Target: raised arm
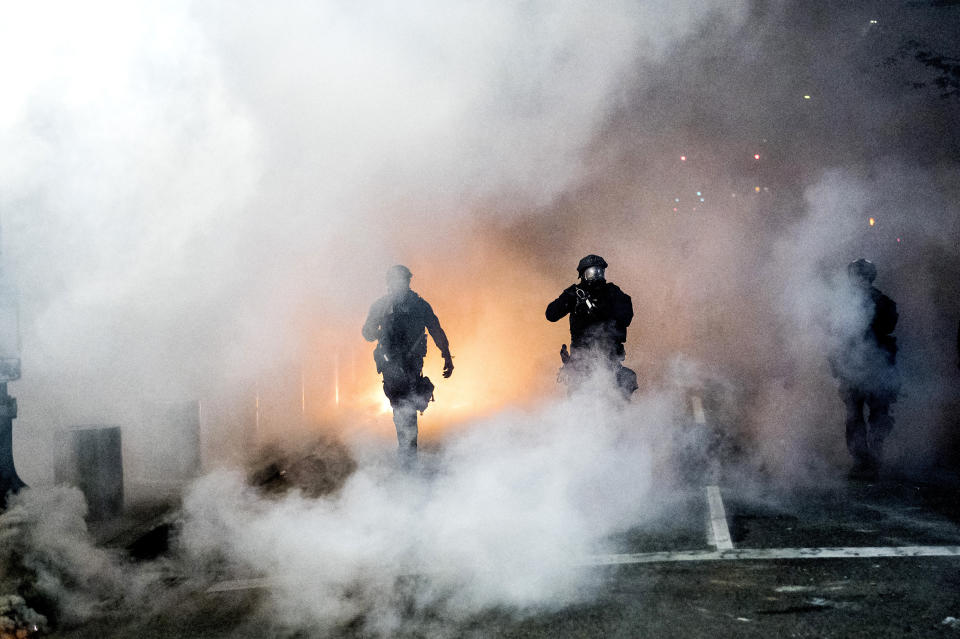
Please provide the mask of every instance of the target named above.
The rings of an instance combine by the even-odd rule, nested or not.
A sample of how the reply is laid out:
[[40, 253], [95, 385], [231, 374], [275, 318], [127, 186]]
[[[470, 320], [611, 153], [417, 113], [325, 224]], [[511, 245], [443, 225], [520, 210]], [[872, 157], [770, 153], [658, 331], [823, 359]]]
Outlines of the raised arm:
[[546, 309], [545, 315], [547, 320], [551, 322], [556, 322], [568, 314], [575, 308], [577, 301], [575, 290], [576, 286], [570, 286], [561, 293], [559, 297], [549, 304]]

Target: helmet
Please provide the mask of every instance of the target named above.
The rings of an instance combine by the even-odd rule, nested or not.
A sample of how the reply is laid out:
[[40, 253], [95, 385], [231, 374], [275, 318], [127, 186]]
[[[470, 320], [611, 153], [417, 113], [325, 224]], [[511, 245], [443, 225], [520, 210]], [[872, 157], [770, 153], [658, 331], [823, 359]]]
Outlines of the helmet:
[[412, 275], [411, 271], [406, 267], [402, 265], [396, 265], [388, 269], [386, 276], [386, 282], [389, 289], [405, 290], [409, 285]]
[[389, 268], [386, 275], [387, 281], [402, 279], [410, 280], [412, 277], [412, 273], [406, 266], [400, 265], [395, 265]]
[[577, 266], [578, 275], [582, 278], [585, 270], [591, 267], [598, 267], [602, 269], [606, 268], [608, 265], [604, 259], [598, 255], [590, 254], [581, 259]]
[[847, 268], [848, 276], [852, 279], [864, 280], [869, 283], [873, 282], [877, 275], [877, 270], [875, 265], [871, 262], [863, 258], [860, 258], [848, 264]]

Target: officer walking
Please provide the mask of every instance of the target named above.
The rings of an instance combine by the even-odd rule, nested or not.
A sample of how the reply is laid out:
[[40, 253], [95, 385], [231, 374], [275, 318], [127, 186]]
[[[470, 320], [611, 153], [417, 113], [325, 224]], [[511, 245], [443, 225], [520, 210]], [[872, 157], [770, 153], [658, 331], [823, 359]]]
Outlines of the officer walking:
[[444, 358], [443, 378], [449, 378], [454, 368], [447, 338], [431, 306], [409, 287], [412, 274], [406, 266], [396, 265], [388, 270], [386, 278], [388, 294], [373, 303], [362, 329], [362, 335], [368, 341], [378, 341], [374, 354], [378, 373], [382, 373], [384, 392], [392, 407], [401, 459], [406, 463], [414, 461], [417, 455], [417, 411], [424, 412], [432, 399], [434, 386], [428, 378], [422, 375], [423, 359], [427, 351], [426, 328]]
[[626, 398], [638, 388], [636, 372], [622, 365], [625, 355], [624, 343], [627, 337], [627, 328], [633, 319], [633, 308], [631, 298], [616, 285], [605, 280], [605, 270], [608, 264], [601, 256], [591, 254], [580, 260], [577, 271], [581, 281], [567, 288], [552, 302], [547, 306], [545, 314], [548, 321], [555, 322], [568, 315], [571, 335], [570, 350], [564, 344], [561, 349], [562, 368], [560, 378], [565, 380], [572, 389], [599, 366], [615, 372], [617, 385]]
[[894, 426], [890, 405], [896, 401], [900, 385], [899, 375], [896, 367], [897, 340], [893, 333], [898, 320], [897, 304], [872, 285], [878, 273], [875, 264], [861, 257], [847, 265], [847, 275], [857, 301], [858, 321], [845, 335], [829, 358], [834, 377], [839, 380], [839, 392], [846, 409], [846, 444], [854, 462], [850, 477], [870, 479], [877, 477], [882, 460], [883, 442]]

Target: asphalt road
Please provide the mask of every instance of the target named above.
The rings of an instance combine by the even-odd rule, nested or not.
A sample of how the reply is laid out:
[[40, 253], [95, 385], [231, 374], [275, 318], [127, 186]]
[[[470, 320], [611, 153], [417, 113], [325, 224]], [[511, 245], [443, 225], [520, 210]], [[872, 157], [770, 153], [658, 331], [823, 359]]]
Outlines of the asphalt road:
[[[650, 563], [624, 563], [605, 567], [607, 588], [596, 603], [520, 621], [492, 618], [474, 628], [472, 636], [539, 637], [917, 637], [960, 636], [960, 601], [960, 528], [954, 490], [892, 480], [873, 483], [856, 482], [828, 489], [744, 497], [729, 489], [721, 489], [734, 550], [717, 553], [707, 542], [708, 501], [687, 500], [685, 516], [672, 518], [679, 526], [656, 526], [631, 531], [626, 540], [635, 556], [623, 555], [620, 560]], [[818, 558], [817, 548], [859, 548], [860, 557]], [[771, 558], [711, 558], [750, 553], [751, 549], [764, 549]], [[875, 556], [899, 552], [939, 552], [943, 557]], [[699, 539], [693, 524], [702, 522]], [[677, 553], [681, 545], [694, 552]]]
[[[661, 510], [662, 515], [611, 539], [615, 553], [585, 559], [602, 579], [598, 595], [588, 602], [550, 611], [487, 611], [469, 618], [445, 619], [423, 610], [410, 610], [393, 637], [605, 637], [960, 637], [960, 482], [923, 483], [889, 476], [876, 481], [838, 479], [831, 484], [801, 489], [765, 488], [724, 478], [722, 472], [707, 472], [676, 490]], [[361, 618], [351, 625], [320, 631], [283, 629], [261, 612], [269, 582], [229, 583], [184, 586], [174, 574], [168, 601], [161, 614], [105, 616], [78, 628], [60, 631], [56, 637], [220, 638], [277, 636], [300, 637], [369, 637]]]
[[[686, 637], [960, 637], [960, 596], [960, 511], [955, 488], [890, 479], [877, 482], [854, 481], [813, 489], [744, 494], [720, 485], [717, 489], [729, 536], [721, 544], [712, 524], [717, 513], [706, 486], [692, 486], [678, 491], [661, 518], [629, 531], [614, 540], [620, 553], [592, 558], [603, 585], [598, 596], [590, 602], [551, 611], [490, 611], [467, 619], [447, 620], [412, 611], [395, 637]], [[205, 586], [194, 589], [172, 588], [166, 614], [108, 617], [53, 635], [59, 637], [349, 637], [369, 636], [360, 622], [331, 631], [283, 630], [258, 613], [266, 592], [262, 586], [210, 593]], [[825, 552], [846, 556], [824, 559]]]

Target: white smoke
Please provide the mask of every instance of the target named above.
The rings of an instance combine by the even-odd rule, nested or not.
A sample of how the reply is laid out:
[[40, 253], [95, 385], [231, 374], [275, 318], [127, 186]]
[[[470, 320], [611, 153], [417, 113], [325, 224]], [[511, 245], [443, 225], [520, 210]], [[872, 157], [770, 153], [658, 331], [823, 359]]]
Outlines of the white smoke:
[[295, 492], [277, 500], [262, 498], [235, 473], [217, 473], [198, 481], [185, 501], [182, 542], [195, 563], [228, 561], [234, 574], [266, 576], [271, 584], [271, 601], [278, 618], [294, 625], [330, 627], [361, 617], [370, 631], [391, 635], [404, 623], [399, 612], [409, 606], [422, 621], [427, 611], [446, 620], [462, 619], [494, 607], [513, 612], [554, 609], [595, 596], [600, 583], [596, 569], [583, 565], [590, 555], [614, 550], [610, 535], [644, 523], [658, 510], [658, 494], [672, 489], [673, 470], [656, 467], [655, 454], [667, 453], [676, 406], [670, 394], [648, 395], [617, 411], [603, 395], [580, 396], [529, 412], [510, 411], [477, 423], [447, 441], [430, 474], [406, 474], [396, 470], [392, 450], [365, 440], [353, 442], [361, 464], [339, 493], [328, 498], [308, 499]]
[[[779, 361], [771, 360], [769, 370], [777, 372], [758, 387], [761, 393], [750, 419], [755, 424], [757, 445], [772, 466], [792, 481], [821, 481], [829, 467], [847, 459], [843, 439], [843, 410], [828, 360], [832, 354], [866, 346], [860, 337], [871, 320], [861, 291], [852, 286], [846, 274], [846, 264], [863, 256], [878, 266], [877, 287], [897, 302], [900, 320], [894, 333], [899, 342], [898, 366], [905, 383], [898, 402], [893, 405], [893, 414], [902, 416], [890, 439], [893, 445], [887, 457], [898, 464], [912, 458], [911, 466], [922, 468], [936, 459], [929, 437], [935, 431], [938, 412], [952, 401], [939, 376], [955, 374], [944, 367], [954, 349], [955, 325], [943, 322], [950, 303], [928, 301], [935, 281], [918, 274], [915, 262], [956, 231], [956, 223], [944, 212], [957, 209], [930, 174], [886, 158], [869, 174], [855, 168], [829, 170], [805, 192], [805, 209], [774, 248], [774, 255], [763, 275], [766, 281], [778, 285], [765, 288], [776, 312], [770, 326], [780, 343]], [[846, 371], [855, 376], [878, 371], [874, 351], [848, 352], [848, 361], [861, 360], [861, 370]], [[900, 223], [906, 247], [889, 229], [872, 230], [871, 217], [879, 224], [893, 224], [908, 218], [910, 225]], [[918, 340], [917, 332], [925, 326], [939, 326], [941, 333]], [[929, 409], [919, 409], [918, 401], [927, 402]]]
[[[551, 201], [591, 172], [584, 155], [637, 60], [655, 58], [713, 10], [740, 18], [742, 2], [684, 6], [666, 2], [429, 4], [401, 8], [382, 2], [261, 5], [254, 3], [124, 3], [101, 1], [80, 8], [65, 2], [40, 8], [11, 7], [0, 27], [0, 68], [8, 80], [0, 120], [0, 143], [15, 151], [0, 160], [0, 205], [6, 266], [20, 290], [24, 380], [17, 389], [23, 407], [18, 429], [48, 439], [51, 428], [86, 422], [132, 424], [139, 401], [220, 394], [257, 378], [303, 351], [303, 336], [290, 328], [292, 315], [305, 308], [320, 321], [342, 323], [361, 314], [378, 290], [384, 266], [430, 246], [436, 260], [451, 260], [470, 240], [464, 229], [481, 220], [480, 208], [510, 218], [517, 209]], [[45, 475], [31, 460], [51, 457], [38, 441], [28, 437], [23, 470], [31, 481]]]
[[[912, 75], [906, 68], [891, 78], [876, 71], [875, 47], [891, 43], [866, 36], [867, 6], [843, 14], [857, 29], [828, 29], [800, 2], [425, 3], [400, 8], [384, 3], [113, 3], [7, 5], [0, 26], [0, 65], [6, 88], [0, 116], [0, 195], [5, 266], [20, 290], [24, 379], [12, 387], [22, 406], [16, 429], [18, 466], [29, 483], [42, 483], [53, 455], [44, 449], [54, 427], [83, 422], [130, 422], [137, 400], [210, 396], [265, 377], [304, 346], [293, 316], [305, 307], [311, 320], [358, 325], [388, 264], [420, 254], [445, 268], [488, 232], [496, 248], [550, 282], [571, 275], [577, 258], [596, 249], [611, 262], [610, 273], [638, 306], [627, 349], [646, 386], [655, 386], [667, 352], [687, 351], [710, 364], [695, 384], [722, 379], [720, 395], [745, 406], [722, 406], [750, 427], [749, 452], [789, 481], [821, 481], [844, 457], [841, 406], [825, 359], [838, 318], [852, 318], [833, 276], [855, 257], [870, 257], [880, 269], [877, 285], [898, 302], [905, 391], [894, 411], [912, 418], [890, 438], [900, 457], [928, 461], [940, 442], [945, 389], [957, 377], [952, 355], [957, 313], [958, 198], [954, 107], [897, 85]], [[336, 624], [373, 608], [383, 619], [367, 622], [384, 633], [396, 627], [399, 598], [455, 616], [494, 606], [556, 606], [593, 593], [593, 575], [576, 567], [578, 557], [603, 550], [609, 534], [644, 521], [672, 467], [664, 433], [674, 399], [650, 396], [613, 415], [582, 400], [528, 413], [509, 411], [472, 425], [446, 443], [436, 478], [399, 480], [381, 464], [388, 451], [363, 440], [352, 443], [361, 469], [334, 498], [262, 500], [228, 472], [201, 479], [187, 501], [186, 547], [199, 558], [226, 557], [234, 570], [268, 575], [276, 581], [275, 602], [294, 622]], [[80, 583], [104, 564], [95, 549], [63, 551], [39, 532], [29, 543], [81, 563]], [[72, 500], [55, 523], [75, 539], [81, 510]], [[516, 311], [490, 302], [475, 311], [485, 321]], [[763, 163], [743, 168], [731, 157], [751, 157], [762, 142]], [[704, 184], [705, 206], [692, 211], [686, 200]], [[424, 584], [397, 589], [411, 575], [430, 575]], [[505, 287], [524, 287], [514, 272]]]
[[1, 585], [31, 592], [56, 602], [58, 621], [62, 624], [77, 624], [105, 614], [114, 606], [138, 601], [145, 585], [143, 576], [132, 576], [124, 572], [119, 556], [95, 546], [85, 524], [86, 506], [83, 496], [77, 488], [59, 488], [28, 490], [11, 499], [8, 509], [0, 517], [0, 537], [4, 541], [0, 555], [0, 575], [15, 582]]

